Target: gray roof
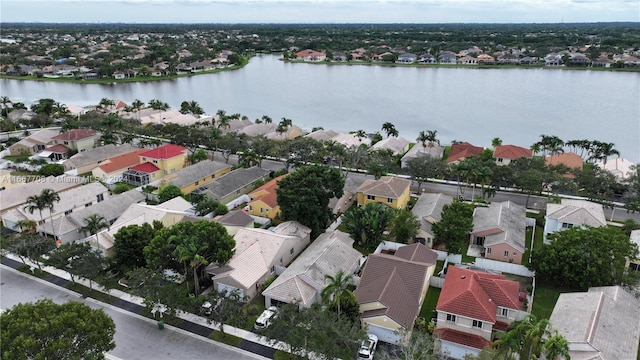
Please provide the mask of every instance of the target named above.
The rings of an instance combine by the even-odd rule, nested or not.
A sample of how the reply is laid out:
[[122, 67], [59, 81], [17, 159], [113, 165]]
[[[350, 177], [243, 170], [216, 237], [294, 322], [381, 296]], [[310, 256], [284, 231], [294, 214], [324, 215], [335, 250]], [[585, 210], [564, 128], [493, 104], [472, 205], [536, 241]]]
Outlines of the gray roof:
[[63, 175], [56, 177], [50, 176], [43, 179], [39, 178], [35, 181], [28, 182], [22, 185], [16, 186], [5, 190], [0, 193], [0, 212], [20, 205], [25, 203], [29, 196], [40, 194], [42, 190], [48, 188], [53, 190], [58, 193], [80, 186], [84, 183], [84, 179], [80, 177], [67, 175]]
[[207, 159], [186, 167], [178, 171], [176, 177], [170, 180], [169, 182], [177, 187], [181, 188], [220, 171], [231, 167], [231, 166], [223, 162], [209, 160]]
[[346, 274], [353, 274], [358, 267], [362, 254], [352, 247], [353, 241], [347, 234], [339, 231], [335, 231], [322, 234], [301, 254], [289, 266], [263, 293], [263, 295], [285, 302], [292, 303], [299, 301], [302, 306], [309, 306], [314, 302], [318, 293], [326, 286], [327, 282], [325, 275], [335, 276], [341, 270]]
[[433, 235], [431, 228], [433, 223], [440, 221], [444, 205], [451, 204], [454, 197], [440, 193], [423, 193], [414, 206], [411, 211], [420, 221], [422, 230], [431, 235]]
[[228, 213], [217, 218], [214, 220], [221, 224], [227, 226], [246, 226], [254, 222], [254, 219], [248, 214], [241, 210], [234, 210], [228, 212]]
[[338, 135], [339, 134], [332, 130], [331, 129], [327, 130], [320, 129], [310, 133], [304, 136], [320, 141], [327, 141]]
[[257, 167], [253, 167], [249, 168], [239, 168], [228, 173], [213, 181], [203, 193], [217, 199], [221, 199], [239, 190], [245, 186], [254, 182], [269, 174], [269, 170], [264, 169]]
[[593, 287], [586, 292], [564, 293], [559, 296], [550, 318], [551, 325], [563, 335], [569, 343], [570, 355], [572, 359], [635, 359], [637, 355], [640, 332], [640, 301], [619, 286], [610, 286], [606, 287]]
[[568, 223], [576, 225], [586, 225], [596, 227], [606, 226], [606, 220], [602, 205], [584, 200], [562, 199], [561, 204], [553, 204], [551, 203], [547, 205], [547, 217], [564, 223]]
[[[56, 234], [64, 234], [79, 228], [85, 226], [84, 219], [90, 215], [95, 214], [103, 216], [108, 223], [115, 221], [131, 204], [143, 202], [146, 198], [142, 192], [133, 189], [121, 194], [116, 195], [78, 211], [54, 220], [53, 222]], [[49, 230], [53, 227], [49, 224], [44, 224], [37, 230], [49, 233]]]
[[87, 150], [76, 154], [64, 162], [65, 168], [74, 167], [79, 167], [96, 162], [103, 161], [115, 156], [134, 151], [140, 149], [129, 144], [115, 145], [110, 144]]
[[430, 156], [438, 159], [442, 159], [444, 152], [445, 147], [438, 145], [431, 147], [427, 146], [423, 147], [421, 143], [417, 143], [402, 157], [401, 162], [404, 166], [409, 159], [414, 158], [421, 156]]
[[526, 216], [526, 210], [525, 208], [510, 201], [503, 202], [491, 203], [489, 207], [478, 207], [474, 210], [473, 219], [473, 229], [471, 234], [477, 234], [486, 233], [484, 247], [502, 243], [506, 243], [517, 249], [521, 252], [525, 252]]

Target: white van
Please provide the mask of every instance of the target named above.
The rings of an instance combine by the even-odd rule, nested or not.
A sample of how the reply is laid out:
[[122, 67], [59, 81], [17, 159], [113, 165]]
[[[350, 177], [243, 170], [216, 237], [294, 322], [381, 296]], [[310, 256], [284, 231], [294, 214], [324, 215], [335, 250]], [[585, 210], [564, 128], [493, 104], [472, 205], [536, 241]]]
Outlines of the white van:
[[270, 306], [270, 307], [263, 311], [263, 312], [256, 320], [254, 326], [255, 329], [263, 329], [269, 326], [270, 324], [270, 320], [275, 316], [277, 312], [277, 308], [274, 306]]

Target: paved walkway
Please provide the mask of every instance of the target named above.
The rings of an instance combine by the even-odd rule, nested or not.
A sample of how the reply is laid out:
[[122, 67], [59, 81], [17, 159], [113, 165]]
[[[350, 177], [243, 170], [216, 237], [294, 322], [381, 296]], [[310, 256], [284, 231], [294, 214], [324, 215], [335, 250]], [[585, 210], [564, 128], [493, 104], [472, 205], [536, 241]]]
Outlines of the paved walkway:
[[[265, 357], [273, 359], [274, 354], [276, 350], [288, 351], [286, 344], [280, 342], [273, 344], [265, 338], [246, 330], [233, 327], [228, 325], [224, 325], [224, 332], [244, 340], [237, 347]], [[175, 316], [184, 320], [176, 327], [189, 332], [195, 336], [199, 336], [208, 337], [213, 330], [220, 331], [219, 326], [210, 323], [206, 318], [194, 314], [179, 311]], [[127, 293], [116, 289], [111, 289], [107, 291], [102, 291], [119, 299], [110, 304], [111, 305], [138, 314], [145, 308], [142, 298]], [[43, 270], [50, 274], [42, 279], [59, 286], [63, 287], [71, 281], [69, 274], [62, 270], [52, 267], [42, 266]], [[12, 254], [6, 254], [0, 261], [1, 264], [15, 269], [24, 263], [16, 256]], [[89, 281], [82, 278], [76, 278], [76, 283], [89, 287]], [[27, 264], [38, 267], [27, 260]]]

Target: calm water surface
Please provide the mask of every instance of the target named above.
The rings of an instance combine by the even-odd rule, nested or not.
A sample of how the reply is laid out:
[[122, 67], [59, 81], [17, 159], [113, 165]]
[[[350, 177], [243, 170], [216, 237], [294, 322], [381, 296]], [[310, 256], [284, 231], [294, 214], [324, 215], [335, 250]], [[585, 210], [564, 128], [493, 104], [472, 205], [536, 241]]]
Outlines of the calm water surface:
[[249, 65], [239, 70], [158, 82], [113, 84], [109, 85], [0, 80], [0, 94], [29, 103], [41, 98], [52, 98], [63, 103], [81, 105], [94, 105], [102, 98], [119, 99], [129, 103], [137, 98], [146, 102], [157, 98], [177, 109], [183, 100], [196, 100], [208, 114], [223, 108], [228, 114], [239, 113], [254, 120], [268, 114], [276, 123], [283, 117], [289, 118], [300, 127], [307, 129], [318, 126], [339, 131], [365, 130], [370, 132], [379, 131], [382, 123], [389, 121], [395, 125], [402, 136], [414, 142], [420, 130], [437, 130], [439, 139], [446, 145], [453, 140], [467, 141], [480, 146], [490, 146], [492, 137], [500, 137], [504, 144], [514, 144], [527, 147], [538, 140], [541, 134], [556, 135], [564, 140], [585, 139], [613, 142], [624, 157], [635, 162], [640, 162], [640, 73], [625, 73], [598, 71], [566, 71], [555, 69], [499, 69], [421, 68], [367, 66], [329, 66], [314, 64], [291, 64], [280, 61], [279, 57], [269, 55], [252, 58]]

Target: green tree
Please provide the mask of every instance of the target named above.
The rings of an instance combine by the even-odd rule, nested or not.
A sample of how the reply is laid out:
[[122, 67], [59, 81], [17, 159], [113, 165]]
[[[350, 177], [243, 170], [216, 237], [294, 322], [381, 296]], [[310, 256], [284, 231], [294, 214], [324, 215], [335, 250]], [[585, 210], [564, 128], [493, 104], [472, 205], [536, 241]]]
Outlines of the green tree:
[[197, 214], [200, 216], [203, 216], [213, 212], [214, 216], [221, 215], [228, 213], [228, 208], [223, 204], [215, 200], [209, 199], [198, 202], [195, 209]]
[[32, 195], [28, 197], [24, 209], [32, 214], [35, 210], [39, 211], [41, 220], [43, 218], [42, 213], [43, 208], [49, 209], [50, 215], [50, 220], [52, 228], [52, 233], [56, 238], [52, 214], [54, 207], [54, 203], [60, 201], [60, 197], [53, 189], [47, 188], [43, 189], [39, 195]]
[[332, 212], [328, 206], [330, 198], [341, 197], [343, 193], [344, 181], [338, 169], [314, 165], [299, 168], [293, 173], [281, 179], [276, 190], [277, 202], [281, 209], [281, 216], [285, 221], [293, 220], [298, 221], [312, 230], [311, 237], [315, 238], [324, 231], [332, 217]]
[[496, 137], [492, 139], [492, 146], [495, 150], [495, 148], [502, 145], [502, 139], [498, 138], [500, 137]]
[[563, 359], [570, 360], [569, 348], [569, 344], [566, 338], [560, 334], [559, 334], [558, 330], [554, 330], [549, 337], [544, 340], [543, 348], [543, 352], [547, 360], [556, 360]]
[[384, 240], [384, 232], [390, 224], [392, 216], [392, 210], [388, 207], [379, 203], [369, 203], [362, 207], [353, 206], [343, 214], [342, 221], [342, 225], [347, 233], [359, 244], [361, 244], [370, 249], [374, 249], [380, 242]]
[[[399, 344], [399, 349], [402, 355], [402, 360], [442, 360], [447, 359], [446, 354], [442, 354], [438, 345], [433, 336], [426, 331], [414, 330], [409, 337], [407, 334], [407, 340]], [[399, 359], [385, 351], [376, 353], [376, 359], [380, 358], [382, 360]]]
[[190, 163], [193, 164], [197, 163], [204, 160], [207, 160], [207, 155], [204, 149], [197, 149], [194, 153], [189, 155], [188, 158]]
[[20, 257], [21, 261], [26, 264], [26, 259], [28, 259], [41, 269], [40, 257], [48, 252], [56, 246], [55, 241], [51, 238], [41, 236], [38, 234], [30, 232], [23, 232], [13, 237], [8, 237], [4, 236], [0, 239], [2, 248]]
[[94, 309], [82, 303], [73, 301], [62, 304], [57, 304], [47, 298], [33, 303], [23, 303], [17, 305], [0, 315], [0, 337], [2, 345], [2, 358], [7, 360], [18, 359], [67, 359], [71, 360], [92, 359], [105, 359], [104, 353], [115, 348], [114, 336], [115, 332], [115, 325], [112, 319], [101, 309]]
[[99, 241], [98, 238], [97, 233], [104, 229], [108, 229], [110, 228], [109, 224], [104, 217], [98, 214], [92, 214], [83, 219], [85, 225], [78, 230], [88, 233], [91, 235], [95, 236], [95, 242], [98, 249], [100, 249]]
[[604, 227], [592, 228], [574, 228], [548, 234], [549, 244], [533, 250], [532, 261], [529, 266], [539, 276], [554, 285], [586, 290], [590, 287], [603, 286], [626, 283], [628, 278], [625, 274], [626, 259], [638, 259], [638, 248], [623, 231], [617, 228]]
[[387, 135], [387, 137], [394, 136], [392, 137], [397, 137], [399, 134], [398, 130], [395, 127], [391, 122], [385, 122], [382, 126], [382, 131], [384, 131]]
[[225, 337], [224, 326], [226, 324], [236, 327], [242, 327], [246, 325], [247, 319], [247, 315], [243, 305], [244, 300], [237, 289], [231, 292], [219, 291], [213, 291], [206, 295], [206, 300], [211, 304], [211, 308], [208, 310], [203, 309], [204, 315], [209, 321], [219, 326], [223, 337]]
[[38, 170], [38, 174], [39, 174], [43, 176], [58, 176], [63, 174], [64, 172], [64, 166], [60, 164], [45, 164]]
[[443, 208], [441, 220], [432, 225], [432, 229], [434, 233], [434, 242], [437, 244], [445, 244], [446, 248], [449, 253], [460, 254], [465, 245], [469, 240], [469, 234], [473, 228], [473, 206], [459, 201], [454, 201], [452, 204], [446, 205]]
[[178, 257], [177, 261], [185, 263], [185, 277], [186, 275], [186, 265], [188, 262], [193, 274], [194, 280], [195, 295], [198, 296], [200, 291], [199, 282], [199, 269], [202, 265], [206, 265], [210, 262], [201, 254], [204, 254], [208, 248], [208, 243], [200, 241], [195, 235], [179, 234], [169, 237], [169, 241], [176, 244], [175, 247], [174, 254]]
[[427, 181], [431, 178], [440, 178], [445, 175], [446, 165], [444, 160], [428, 156], [418, 156], [408, 160], [406, 164], [406, 169], [412, 180], [417, 182], [419, 187], [420, 187], [422, 183]]
[[184, 195], [180, 189], [176, 186], [172, 184], [170, 184], [166, 186], [161, 188], [158, 193], [160, 203], [162, 203], [172, 199], [176, 197], [182, 196]]
[[52, 266], [65, 271], [69, 274], [72, 281], [74, 283], [77, 276], [82, 276], [86, 274], [86, 258], [90, 257], [89, 253], [92, 252], [91, 246], [87, 243], [79, 243], [73, 242], [71, 243], [63, 244], [58, 247], [49, 253], [49, 258], [44, 261], [45, 265]]
[[145, 266], [146, 262], [144, 255], [144, 248], [150, 243], [154, 236], [156, 231], [148, 222], [141, 225], [131, 225], [120, 228], [114, 236], [114, 259], [121, 269], [127, 268], [131, 269]]
[[418, 219], [410, 210], [404, 209], [394, 209], [393, 211], [392, 218], [388, 227], [390, 238], [394, 239], [395, 242], [406, 243], [415, 238], [420, 227], [420, 223]]
[[321, 292], [321, 296], [324, 302], [337, 306], [337, 313], [339, 317], [341, 315], [340, 308], [341, 299], [344, 297], [354, 296], [349, 287], [353, 279], [353, 274], [346, 274], [341, 270], [334, 276], [327, 274], [324, 279], [329, 282]]

